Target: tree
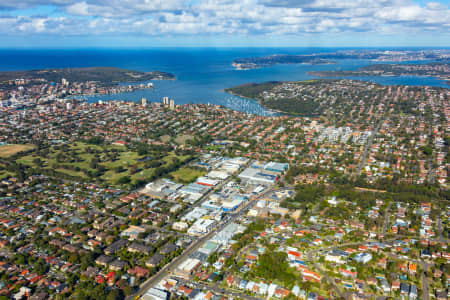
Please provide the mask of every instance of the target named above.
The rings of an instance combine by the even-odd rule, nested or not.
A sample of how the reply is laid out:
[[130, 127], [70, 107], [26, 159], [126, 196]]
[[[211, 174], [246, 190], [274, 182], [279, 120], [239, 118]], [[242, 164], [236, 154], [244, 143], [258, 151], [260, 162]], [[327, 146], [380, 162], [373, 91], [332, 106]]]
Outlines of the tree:
[[210, 265], [211, 263], [211, 265], [215, 263], [217, 261], [218, 257], [217, 252], [215, 252], [209, 256], [207, 260]]
[[67, 284], [70, 286], [74, 286], [77, 282], [79, 280], [79, 276], [75, 273], [70, 273], [67, 277]]
[[95, 299], [105, 299], [107, 295], [106, 292], [106, 286], [104, 285], [97, 285], [90, 293], [90, 298]]
[[131, 181], [129, 177], [127, 176], [124, 176], [120, 177], [117, 181], [118, 184], [127, 184]]
[[93, 265], [94, 263], [94, 256], [92, 252], [89, 252], [82, 256], [81, 257], [81, 267], [82, 269], [86, 269], [88, 267]]
[[109, 293], [106, 299], [107, 300], [118, 300], [123, 299], [123, 296], [120, 290], [116, 289], [112, 289]]
[[34, 265], [34, 270], [38, 275], [42, 275], [46, 273], [48, 271], [48, 267], [44, 261], [41, 258], [37, 260]]
[[79, 258], [77, 254], [76, 253], [72, 253], [69, 257], [68, 261], [73, 264], [78, 262], [79, 260]]
[[287, 261], [287, 254], [283, 252], [267, 251], [266, 253], [262, 254], [259, 258], [258, 262], [259, 264], [256, 270], [256, 275], [259, 277], [264, 278], [269, 280], [273, 280], [277, 279], [284, 283], [285, 285], [289, 285], [295, 281], [295, 277], [289, 270], [289, 265]]
[[20, 253], [16, 254], [16, 256], [15, 263], [20, 265], [24, 265], [27, 264], [27, 256], [25, 254]]
[[125, 286], [124, 284], [123, 291], [126, 296], [128, 296], [134, 293], [134, 289], [130, 286], [127, 283]]

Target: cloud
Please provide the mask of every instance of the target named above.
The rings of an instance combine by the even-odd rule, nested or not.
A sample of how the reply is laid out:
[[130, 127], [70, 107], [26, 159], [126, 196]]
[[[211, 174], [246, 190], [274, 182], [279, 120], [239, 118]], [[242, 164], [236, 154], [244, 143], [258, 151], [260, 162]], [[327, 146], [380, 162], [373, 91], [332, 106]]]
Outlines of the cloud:
[[12, 0], [2, 0], [0, 3], [0, 9], [26, 9], [42, 5], [54, 5], [58, 6], [63, 5], [68, 5], [73, 4], [77, 1], [71, 0], [24, 0], [20, 1]]
[[[407, 32], [423, 32], [427, 31], [446, 32], [450, 29], [450, 8], [439, 2], [428, 2], [421, 6], [410, 0], [197, 0], [193, 1], [177, 0], [85, 0], [81, 1], [67, 0], [1, 0], [0, 11], [6, 13], [0, 20], [0, 33], [5, 34], [24, 34], [86, 35], [119, 34], [126, 35], [130, 34], [154, 36], [201, 35], [265, 35], [269, 36], [286, 35], [300, 36], [317, 34], [344, 33], [349, 35], [360, 32], [368, 32], [372, 34], [403, 34]], [[23, 10], [40, 12], [38, 7], [51, 5], [59, 13], [52, 15], [33, 14], [21, 15]]]
[[83, 1], [83, 2], [76, 3], [71, 5], [66, 8], [67, 12], [72, 15], [84, 16], [88, 16], [90, 14], [89, 11], [89, 7], [87, 3]]

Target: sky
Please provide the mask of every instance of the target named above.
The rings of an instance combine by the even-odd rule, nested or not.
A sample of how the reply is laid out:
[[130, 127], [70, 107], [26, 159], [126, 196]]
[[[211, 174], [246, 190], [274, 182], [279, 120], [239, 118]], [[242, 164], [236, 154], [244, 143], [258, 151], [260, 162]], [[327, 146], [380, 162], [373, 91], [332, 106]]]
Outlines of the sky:
[[0, 48], [45, 48], [138, 47], [296, 47], [450, 47], [450, 0], [430, 1], [420, 0], [86, 0], [82, 1], [66, 0], [0, 0]]

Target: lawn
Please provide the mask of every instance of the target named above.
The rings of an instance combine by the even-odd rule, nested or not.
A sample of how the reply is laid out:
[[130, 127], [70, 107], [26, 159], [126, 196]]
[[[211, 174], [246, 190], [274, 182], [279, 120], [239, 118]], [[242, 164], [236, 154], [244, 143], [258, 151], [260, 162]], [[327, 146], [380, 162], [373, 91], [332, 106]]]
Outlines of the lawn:
[[191, 135], [184, 134], [182, 135], [178, 135], [175, 139], [175, 141], [176, 143], [182, 145], [180, 144], [185, 144], [188, 140], [192, 140], [195, 138]]
[[[37, 151], [37, 150], [22, 156], [17, 159], [18, 163], [35, 168], [41, 168], [45, 170], [54, 170], [61, 174], [73, 176], [85, 180], [105, 182], [110, 185], [116, 185], [121, 177], [129, 177], [133, 183], [142, 180], [148, 180], [154, 173], [155, 168], [160, 166], [163, 167], [169, 166], [175, 157], [182, 163], [191, 157], [189, 156], [179, 156], [172, 152], [167, 153], [159, 159], [150, 160], [142, 158], [151, 157], [160, 157], [161, 153], [153, 153], [144, 155], [140, 155], [136, 152], [121, 146], [106, 145], [102, 146], [87, 144], [80, 142], [62, 146], [53, 146], [45, 153]], [[160, 162], [155, 166], [152, 162], [156, 163]]]
[[4, 170], [0, 170], [0, 180], [13, 176], [14, 176], [14, 173], [9, 172]]
[[16, 154], [21, 152], [30, 150], [35, 148], [35, 146], [30, 144], [10, 144], [12, 145], [7, 144], [9, 145], [4, 145], [0, 146], [0, 157], [3, 158], [7, 158], [12, 156]]
[[182, 183], [190, 183], [196, 180], [197, 178], [207, 173], [203, 170], [190, 168], [186, 167], [183, 167], [178, 169], [178, 170], [171, 173], [170, 174], [174, 179], [176, 181]]
[[169, 142], [171, 138], [169, 135], [164, 135], [160, 137], [161, 141], [165, 143]]

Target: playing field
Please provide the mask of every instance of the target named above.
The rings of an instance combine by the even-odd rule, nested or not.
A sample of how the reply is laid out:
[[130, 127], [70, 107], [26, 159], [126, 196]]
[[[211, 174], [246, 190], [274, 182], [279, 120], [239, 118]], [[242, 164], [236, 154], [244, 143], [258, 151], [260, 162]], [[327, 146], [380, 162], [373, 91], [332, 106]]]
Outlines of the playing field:
[[190, 183], [196, 180], [197, 178], [206, 174], [206, 171], [185, 167], [183, 167], [169, 174], [174, 178], [175, 181], [186, 184], [186, 183]]
[[182, 135], [178, 135], [175, 139], [175, 141], [176, 143], [181, 145], [182, 144], [186, 144], [186, 143], [188, 140], [192, 140], [194, 137], [191, 135], [184, 134]]
[[12, 144], [10, 145], [1, 145], [0, 148], [0, 157], [3, 158], [7, 158], [21, 152], [33, 149], [35, 147], [34, 145], [26, 144]]

